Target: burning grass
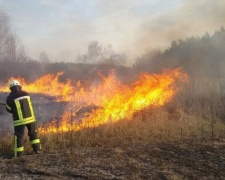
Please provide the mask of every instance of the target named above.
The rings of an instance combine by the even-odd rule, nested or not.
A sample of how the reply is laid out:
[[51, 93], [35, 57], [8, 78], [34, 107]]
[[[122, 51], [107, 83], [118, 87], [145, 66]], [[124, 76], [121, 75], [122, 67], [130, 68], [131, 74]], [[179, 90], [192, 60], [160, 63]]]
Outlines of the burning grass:
[[[108, 77], [105, 77], [100, 74], [102, 81], [96, 84], [92, 84], [87, 87], [78, 82], [77, 81], [74, 87], [71, 80], [67, 80], [67, 82], [63, 83], [59, 81], [59, 77], [63, 73], [59, 73], [56, 75], [46, 75], [36, 80], [32, 83], [27, 83], [23, 78], [19, 78], [20, 81], [24, 90], [29, 92], [46, 94], [58, 97], [57, 101], [66, 100], [71, 102], [70, 108], [64, 112], [61, 122], [57, 125], [50, 123], [49, 126], [42, 126], [39, 130], [40, 133], [53, 133], [73, 131], [78, 131], [86, 128], [95, 127], [105, 124], [120, 121], [123, 119], [131, 119], [135, 113], [147, 107], [152, 106], [160, 107], [171, 100], [178, 90], [176, 83], [187, 79], [186, 74], [182, 72], [181, 68], [172, 70], [165, 70], [160, 74], [154, 74], [142, 73], [133, 83], [128, 85], [121, 82], [117, 79], [113, 71], [112, 70]], [[80, 109], [88, 105], [93, 105], [98, 108], [93, 109], [84, 116], [78, 122], [76, 112]], [[75, 122], [70, 117], [72, 110], [75, 110]], [[8, 86], [0, 87], [0, 90], [6, 91]]]
[[58, 126], [52, 123], [47, 127], [42, 127], [38, 130], [43, 134], [52, 133], [57, 133], [61, 131], [65, 132], [72, 131], [78, 131], [86, 128], [95, 127], [105, 124], [120, 121], [123, 119], [131, 119], [135, 113], [145, 108], [150, 106], [154, 106], [159, 107], [170, 101], [178, 90], [175, 84], [179, 81], [186, 80], [186, 74], [182, 73], [181, 69], [174, 69], [176, 70], [165, 71], [161, 74], [155, 75], [157, 74], [151, 75], [145, 73], [141, 74], [135, 82], [129, 85], [123, 84], [117, 80], [113, 73], [107, 77], [103, 77], [103, 81], [96, 86], [92, 86], [88, 88], [84, 88], [78, 83], [76, 87], [77, 91], [75, 93], [74, 99], [72, 102], [72, 108], [77, 109], [77, 107], [82, 108], [83, 104], [88, 105], [92, 104], [98, 107], [88, 112], [81, 118], [81, 122], [74, 121], [70, 116], [75, 116], [75, 120], [77, 119], [76, 111], [74, 115], [72, 111], [65, 111], [62, 120]]
[[[186, 79], [186, 75], [179, 69], [169, 71], [165, 71], [163, 74], [155, 75], [142, 74], [133, 84], [129, 85], [123, 84], [117, 80], [113, 73], [106, 77], [102, 77], [102, 82], [88, 87], [83, 86], [80, 82], [76, 83], [75, 87], [71, 86], [71, 80], [59, 87], [59, 91], [63, 85], [67, 85], [76, 92], [73, 97], [69, 92], [70, 101], [70, 108], [65, 111], [60, 122], [53, 121], [48, 124], [39, 124], [39, 133], [41, 137], [43, 149], [47, 151], [66, 151], [71, 150], [71, 154], [74, 148], [79, 147], [120, 147], [142, 145], [154, 143], [171, 142], [198, 141], [206, 141], [210, 139], [220, 138], [224, 138], [224, 124], [221, 120], [221, 112], [220, 108], [223, 107], [223, 95], [215, 95], [200, 96], [195, 93], [184, 91], [184, 89], [178, 92], [178, 85], [181, 79]], [[6, 155], [8, 151], [12, 152], [12, 138], [8, 134], [6, 138], [1, 140], [1, 144], [5, 147], [0, 150], [1, 155]], [[94, 105], [90, 110], [79, 115], [80, 108], [88, 105]], [[32, 150], [28, 148], [25, 153], [29, 153]], [[28, 142], [30, 141], [26, 140], [26, 147], [29, 147]], [[55, 76], [54, 82], [58, 81]], [[42, 85], [46, 86], [46, 82]]]

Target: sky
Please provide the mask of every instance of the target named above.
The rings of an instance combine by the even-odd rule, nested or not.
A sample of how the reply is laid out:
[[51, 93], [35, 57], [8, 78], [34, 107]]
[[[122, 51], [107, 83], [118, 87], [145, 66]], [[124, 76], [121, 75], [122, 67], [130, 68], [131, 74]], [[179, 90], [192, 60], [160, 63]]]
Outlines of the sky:
[[45, 51], [51, 61], [61, 61], [68, 62], [76, 60], [77, 55], [86, 54], [89, 42], [96, 41], [103, 45], [110, 44], [117, 53], [126, 53], [128, 64], [132, 64], [137, 57], [149, 51], [156, 50], [164, 50], [170, 46], [171, 41], [181, 39], [185, 40], [187, 37], [196, 36], [201, 36], [208, 32], [211, 34], [222, 26], [225, 26], [225, 0], [127, 0], [18, 0], [0, 0], [0, 5], [8, 14], [13, 30], [17, 35], [24, 46], [27, 54], [34, 59], [38, 59], [41, 52]]

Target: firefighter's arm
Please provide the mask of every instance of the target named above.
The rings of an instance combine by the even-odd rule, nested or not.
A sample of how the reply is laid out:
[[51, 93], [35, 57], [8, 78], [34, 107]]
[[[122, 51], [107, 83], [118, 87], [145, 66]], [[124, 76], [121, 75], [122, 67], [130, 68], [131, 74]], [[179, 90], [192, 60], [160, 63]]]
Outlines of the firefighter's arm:
[[7, 97], [6, 104], [6, 110], [10, 113], [12, 113], [11, 108], [11, 104], [8, 98]]

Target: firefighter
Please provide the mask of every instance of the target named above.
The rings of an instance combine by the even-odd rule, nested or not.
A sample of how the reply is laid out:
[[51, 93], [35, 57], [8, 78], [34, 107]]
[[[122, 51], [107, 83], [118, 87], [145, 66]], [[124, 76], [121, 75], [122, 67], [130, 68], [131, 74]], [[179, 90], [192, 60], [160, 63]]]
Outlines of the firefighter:
[[35, 117], [30, 97], [28, 93], [22, 90], [22, 88], [20, 84], [17, 80], [12, 80], [9, 85], [11, 92], [7, 98], [6, 103], [6, 110], [10, 113], [12, 114], [14, 122], [14, 132], [15, 130], [14, 139], [14, 157], [18, 157], [22, 155], [24, 150], [23, 141], [23, 140], [25, 128], [26, 126], [28, 130], [28, 134], [34, 153], [38, 154], [39, 151], [41, 147], [40, 144], [40, 140], [38, 137], [36, 123]]

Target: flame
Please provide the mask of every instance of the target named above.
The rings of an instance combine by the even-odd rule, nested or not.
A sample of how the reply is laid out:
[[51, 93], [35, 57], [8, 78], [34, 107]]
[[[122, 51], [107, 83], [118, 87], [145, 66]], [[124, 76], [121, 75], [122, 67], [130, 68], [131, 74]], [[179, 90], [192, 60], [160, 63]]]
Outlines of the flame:
[[72, 85], [71, 80], [68, 80], [64, 83], [63, 83], [59, 81], [59, 77], [64, 73], [62, 72], [60, 72], [55, 75], [53, 74], [48, 74], [35, 80], [33, 83], [29, 83], [25, 81], [25, 79], [20, 77], [16, 78], [13, 78], [13, 77], [9, 79], [7, 85], [0, 87], [0, 91], [7, 92], [9, 92], [9, 88], [8, 85], [13, 79], [17, 79], [20, 83], [22, 86], [23, 90], [24, 90], [31, 93], [39, 93], [52, 96], [56, 96], [57, 97], [57, 101], [70, 101], [71, 99], [71, 95], [72, 95], [74, 91], [74, 87]]
[[[62, 120], [58, 126], [55, 124], [51, 124], [47, 127], [42, 127], [38, 129], [42, 133], [55, 133], [73, 131], [77, 131], [85, 128], [94, 127], [110, 122], [111, 123], [116, 122], [123, 119], [128, 119], [132, 118], [133, 114], [138, 111], [151, 105], [158, 106], [163, 106], [165, 103], [170, 101], [178, 90], [175, 85], [178, 80], [186, 80], [187, 78], [186, 74], [182, 73], [180, 68], [170, 71], [165, 71], [161, 74], [156, 75], [156, 74], [151, 75], [146, 73], [141, 74], [137, 81], [130, 85], [125, 85], [117, 81], [113, 73], [107, 78], [104, 77], [102, 82], [97, 86], [92, 86], [88, 89], [85, 89], [79, 82], [76, 87], [77, 91], [77, 98], [79, 97], [82, 101], [95, 104], [100, 107], [84, 115], [80, 123], [76, 121], [73, 121], [73, 115], [68, 111], [64, 112]], [[74, 107], [76, 106], [77, 102], [74, 103]], [[79, 99], [75, 99], [78, 101]], [[76, 119], [75, 115], [74, 119]]]
[[[133, 114], [142, 109], [152, 105], [157, 106], [162, 106], [171, 100], [177, 91], [176, 82], [187, 79], [187, 75], [182, 72], [181, 68], [173, 70], [166, 70], [161, 74], [154, 74], [142, 73], [134, 83], [127, 85], [120, 82], [116, 77], [113, 70], [110, 72], [109, 76], [105, 77], [100, 74], [101, 79], [101, 83], [94, 83], [86, 88], [79, 80], [74, 86], [71, 79], [66, 80], [66, 82], [60, 82], [59, 77], [63, 74], [62, 72], [55, 74], [48, 74], [35, 80], [33, 83], [26, 82], [24, 78], [9, 78], [7, 85], [12, 79], [16, 79], [21, 83], [24, 90], [31, 93], [41, 93], [43, 94], [57, 97], [57, 101], [67, 101], [71, 102], [71, 109], [67, 110], [63, 113], [61, 121], [57, 123], [58, 122], [54, 119], [46, 126], [39, 127], [39, 132], [43, 134], [50, 133], [55, 133], [73, 131], [77, 131], [85, 128], [98, 126], [102, 124], [116, 122], [123, 119], [128, 119], [132, 118]], [[81, 115], [83, 116], [78, 118], [77, 112], [84, 107], [90, 105], [97, 107]], [[0, 87], [0, 91], [7, 92], [9, 91], [8, 86], [4, 86]]]

